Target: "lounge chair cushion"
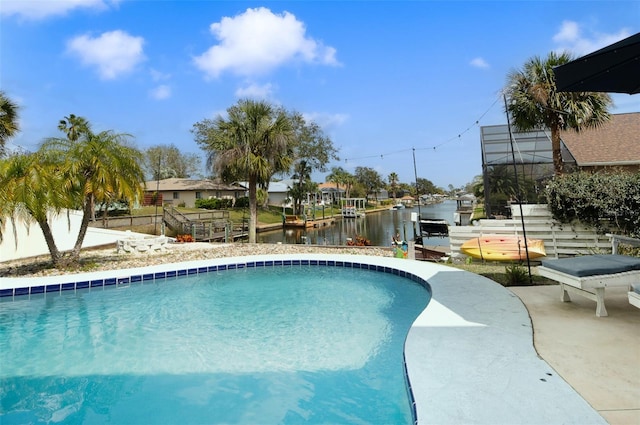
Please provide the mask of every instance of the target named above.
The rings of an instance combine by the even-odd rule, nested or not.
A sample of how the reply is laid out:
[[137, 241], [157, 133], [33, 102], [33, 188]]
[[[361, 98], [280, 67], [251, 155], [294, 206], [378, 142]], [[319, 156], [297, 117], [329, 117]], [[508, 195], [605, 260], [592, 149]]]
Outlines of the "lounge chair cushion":
[[542, 265], [547, 268], [555, 270], [572, 276], [581, 277], [611, 274], [626, 272], [636, 270], [640, 270], [640, 258], [621, 255], [589, 255], [570, 258], [542, 260]]
[[640, 270], [640, 257], [635, 257], [623, 255], [608, 255], [607, 258], [614, 261], [620, 262], [630, 267], [628, 271], [635, 270]]

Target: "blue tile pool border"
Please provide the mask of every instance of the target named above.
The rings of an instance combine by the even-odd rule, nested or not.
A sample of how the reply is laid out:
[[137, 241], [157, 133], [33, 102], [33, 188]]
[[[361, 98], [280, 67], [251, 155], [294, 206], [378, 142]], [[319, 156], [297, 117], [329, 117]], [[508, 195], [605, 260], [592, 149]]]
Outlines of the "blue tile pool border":
[[[185, 268], [159, 272], [152, 272], [100, 279], [87, 280], [85, 279], [73, 282], [55, 283], [47, 285], [37, 284], [0, 290], [0, 299], [23, 299], [35, 295], [45, 296], [49, 294], [55, 295], [64, 292], [82, 290], [103, 289], [110, 286], [127, 286], [133, 284], [153, 283], [157, 281], [165, 281], [183, 277], [189, 277], [225, 271], [273, 267], [301, 267], [305, 266], [322, 267], [333, 267], [350, 268], [360, 270], [367, 270], [394, 275], [408, 279], [423, 286], [431, 294], [431, 289], [426, 279], [416, 274], [392, 267], [358, 262], [329, 260], [307, 259], [298, 259], [288, 260], [264, 260], [241, 262], [230, 262], [225, 264]], [[405, 359], [404, 364], [404, 371], [406, 387], [408, 393], [413, 424], [417, 424], [417, 411], [416, 404], [408, 374]]]
[[9, 288], [0, 290], [0, 298], [23, 297], [38, 294], [52, 294], [83, 289], [103, 288], [109, 286], [128, 285], [134, 283], [146, 283], [182, 277], [188, 277], [230, 270], [239, 270], [252, 268], [309, 266], [318, 267], [337, 267], [367, 270], [390, 274], [409, 279], [429, 289], [427, 281], [418, 275], [392, 267], [357, 262], [309, 259], [295, 259], [293, 260], [265, 260], [231, 263], [216, 265], [185, 268], [159, 272], [152, 272], [127, 276], [112, 277], [103, 279], [83, 280], [43, 285], [38, 283], [28, 286]]

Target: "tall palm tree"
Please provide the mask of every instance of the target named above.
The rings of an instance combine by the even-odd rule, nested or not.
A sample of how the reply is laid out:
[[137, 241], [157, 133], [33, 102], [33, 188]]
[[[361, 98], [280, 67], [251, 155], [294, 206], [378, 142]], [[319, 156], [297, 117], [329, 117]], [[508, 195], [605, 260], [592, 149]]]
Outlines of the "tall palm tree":
[[77, 141], [81, 135], [85, 134], [91, 131], [89, 122], [83, 117], [78, 116], [72, 114], [59, 121], [58, 129], [66, 134], [67, 138], [72, 141]]
[[398, 187], [398, 183], [399, 179], [397, 173], [393, 172], [389, 174], [388, 179], [389, 183], [389, 187], [393, 194], [394, 204], [396, 199], [396, 194]]
[[248, 180], [250, 217], [249, 228], [249, 243], [256, 243], [257, 209], [257, 188], [266, 186], [274, 174], [289, 170], [294, 139], [292, 124], [284, 111], [275, 109], [266, 101], [241, 100], [227, 110], [228, 119], [219, 116], [214, 120], [204, 120], [195, 124], [192, 131], [198, 144], [209, 153], [208, 163], [212, 165], [215, 173], [225, 181]]
[[346, 193], [345, 194], [346, 198], [350, 198], [350, 192], [356, 182], [356, 177], [347, 171], [346, 174], [344, 178], [345, 189]]
[[5, 144], [8, 139], [14, 136], [19, 131], [18, 118], [18, 106], [6, 96], [4, 92], [0, 91], [0, 157], [4, 154]]
[[77, 263], [90, 220], [93, 216], [96, 203], [107, 204], [114, 201], [124, 199], [131, 203], [142, 197], [144, 177], [142, 152], [128, 145], [129, 135], [105, 131], [95, 134], [87, 129], [81, 131], [75, 140], [68, 138], [52, 138], [45, 141], [41, 148], [41, 152], [54, 161], [64, 179], [62, 189], [67, 194], [69, 205], [80, 207], [83, 213], [80, 229], [69, 259], [70, 263]]
[[560, 132], [569, 129], [580, 131], [584, 129], [599, 127], [610, 119], [608, 108], [613, 104], [609, 95], [604, 93], [580, 92], [557, 92], [553, 67], [569, 62], [572, 58], [567, 53], [557, 54], [551, 51], [546, 58], [534, 57], [528, 60], [520, 70], [515, 70], [509, 73], [505, 94], [508, 98], [507, 110], [516, 129], [524, 131], [542, 127], [548, 128], [551, 133], [553, 159], [555, 174], [559, 175], [563, 173], [563, 165], [560, 144]]

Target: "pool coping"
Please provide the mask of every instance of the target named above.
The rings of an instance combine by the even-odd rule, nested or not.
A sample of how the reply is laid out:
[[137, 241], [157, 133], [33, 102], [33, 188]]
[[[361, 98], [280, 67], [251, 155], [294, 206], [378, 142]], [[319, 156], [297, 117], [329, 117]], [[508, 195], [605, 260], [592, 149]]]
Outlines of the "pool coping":
[[537, 424], [607, 424], [602, 417], [536, 353], [533, 344], [533, 329], [527, 310], [518, 297], [502, 286], [486, 278], [465, 271], [434, 263], [361, 255], [303, 254], [280, 254], [220, 258], [127, 269], [43, 277], [0, 278], [0, 294], [24, 295], [45, 296], [56, 288], [102, 290], [105, 286], [134, 284], [156, 279], [171, 278], [228, 269], [269, 266], [321, 265], [363, 268], [404, 276], [422, 284], [426, 282], [432, 293], [432, 300], [414, 322], [405, 340], [405, 360], [417, 420], [419, 424], [437, 423], [495, 424], [500, 423]]

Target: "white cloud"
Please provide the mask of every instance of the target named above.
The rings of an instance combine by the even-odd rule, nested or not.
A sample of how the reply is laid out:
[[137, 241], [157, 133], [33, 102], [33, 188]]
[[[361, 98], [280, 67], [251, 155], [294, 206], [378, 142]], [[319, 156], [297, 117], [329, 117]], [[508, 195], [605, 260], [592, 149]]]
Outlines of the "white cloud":
[[219, 40], [219, 44], [214, 45], [201, 55], [194, 58], [195, 65], [206, 74], [207, 78], [215, 78], [226, 71], [245, 76], [264, 74], [286, 63], [298, 61], [336, 66], [340, 64], [336, 58], [336, 50], [306, 36], [306, 29], [304, 23], [297, 20], [295, 16], [287, 12], [275, 14], [266, 8], [248, 9], [242, 14], [232, 17], [225, 17], [219, 22], [211, 24], [210, 31]]
[[479, 57], [475, 58], [470, 61], [470, 65], [474, 67], [485, 69], [489, 68], [490, 66], [483, 58]]
[[572, 21], [563, 21], [560, 29], [558, 33], [553, 36], [553, 41], [560, 43], [569, 43], [573, 42], [579, 38], [580, 32], [579, 27], [577, 23]]
[[346, 114], [340, 114], [338, 113], [332, 114], [313, 112], [311, 113], [302, 113], [303, 117], [307, 123], [308, 122], [312, 121], [319, 125], [323, 130], [323, 131], [328, 132], [341, 125], [348, 120], [349, 116]]
[[63, 16], [72, 11], [78, 9], [89, 9], [101, 11], [108, 9], [110, 5], [117, 5], [120, 0], [41, 0], [37, 1], [33, 0], [2, 0], [2, 6], [0, 9], [0, 15], [5, 16], [10, 16], [14, 15], [27, 20], [37, 20], [44, 19], [55, 16]]
[[272, 84], [268, 83], [263, 85], [259, 85], [254, 83], [251, 83], [246, 86], [238, 89], [235, 94], [239, 98], [265, 99], [267, 99], [271, 96], [273, 92], [273, 88]]
[[610, 34], [591, 31], [589, 35], [584, 35], [584, 32], [590, 32], [578, 23], [573, 21], [563, 21], [559, 30], [553, 37], [553, 41], [558, 45], [556, 51], [567, 51], [577, 56], [582, 56], [592, 52], [630, 36], [631, 32], [628, 29], [624, 28], [615, 33]]
[[140, 63], [145, 60], [143, 49], [144, 39], [141, 37], [134, 37], [121, 30], [106, 32], [96, 38], [86, 35], [81, 35], [70, 40], [67, 44], [67, 51], [78, 57], [83, 65], [97, 68], [100, 78], [105, 79], [114, 79], [123, 74], [130, 72]]
[[171, 97], [172, 91], [171, 93], [171, 88], [167, 85], [159, 85], [150, 91], [150, 96], [155, 99], [158, 100], [162, 100]]

